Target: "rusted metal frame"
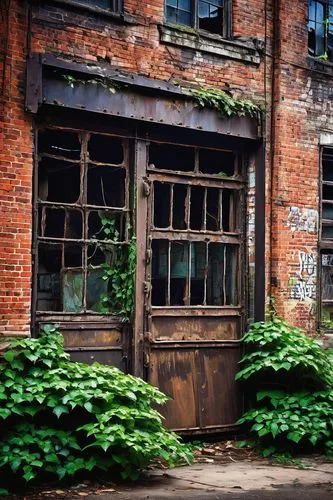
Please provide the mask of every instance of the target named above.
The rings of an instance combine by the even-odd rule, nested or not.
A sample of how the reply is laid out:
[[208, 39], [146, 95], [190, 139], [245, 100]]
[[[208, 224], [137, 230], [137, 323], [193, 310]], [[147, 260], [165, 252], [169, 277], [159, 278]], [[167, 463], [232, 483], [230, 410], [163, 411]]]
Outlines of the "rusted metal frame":
[[209, 231], [177, 230], [171, 230], [162, 228], [158, 229], [153, 228], [152, 233], [155, 239], [169, 239], [175, 241], [179, 240], [182, 241], [201, 241], [206, 242], [208, 237], [210, 242], [214, 242], [236, 244], [240, 244], [240, 237], [238, 233], [233, 234], [229, 233], [213, 232]]
[[144, 294], [146, 295], [145, 300], [150, 300], [150, 285], [146, 281], [145, 271], [146, 259], [146, 251], [147, 227], [146, 223], [147, 207], [147, 192], [145, 189], [146, 174], [147, 154], [146, 142], [141, 140], [137, 140], [135, 145], [136, 191], [135, 224], [135, 232], [137, 236], [137, 257], [135, 283], [135, 297], [134, 324], [133, 347], [134, 375], [143, 377], [143, 349], [147, 347], [144, 345], [145, 321]]
[[223, 303], [222, 305], [226, 306], [226, 266], [227, 262], [226, 255], [226, 245], [224, 245], [223, 250], [223, 272], [222, 282], [223, 292]]
[[265, 317], [265, 151], [264, 142], [259, 142], [255, 157], [256, 173], [255, 206], [255, 294], [254, 317], [255, 321], [264, 321]]
[[152, 350], [161, 350], [159, 349], [168, 350], [188, 349], [195, 350], [193, 349], [215, 348], [238, 348], [242, 346], [242, 341], [239, 339], [235, 340], [199, 340], [201, 341], [193, 340], [186, 340], [182, 341], [176, 340], [157, 340], [153, 341], [150, 345]]
[[223, 223], [223, 189], [219, 189], [218, 196], [218, 217], [219, 221], [218, 228], [219, 231], [224, 232]]
[[171, 296], [171, 242], [172, 241], [168, 240], [168, 246], [167, 265], [167, 296], [166, 305], [169, 306], [170, 306]]
[[[109, 90], [100, 85], [87, 85], [77, 82], [74, 89], [68, 85], [66, 81], [60, 80], [50, 73], [43, 80], [43, 103], [48, 106], [63, 107], [70, 109], [83, 110], [104, 115], [120, 117], [128, 119], [167, 125], [175, 127], [224, 135], [252, 140], [257, 139], [258, 135], [256, 122], [253, 118], [239, 117], [221, 119], [213, 110], [205, 109], [197, 109], [194, 101], [187, 98], [183, 106], [175, 106], [173, 98], [161, 95], [157, 98], [143, 93], [139, 95], [133, 90], [118, 91], [114, 94], [110, 94]], [[151, 116], [147, 116], [147, 109], [155, 109]]]
[[188, 241], [187, 245], [188, 249], [187, 256], [188, 254], [188, 269], [186, 281], [185, 291], [184, 304], [189, 306], [190, 305], [191, 293], [191, 285], [192, 265], [191, 259], [192, 253], [192, 243]]
[[152, 317], [186, 316], [197, 317], [205, 316], [206, 317], [222, 316], [225, 317], [241, 316], [242, 312], [242, 306], [226, 305], [228, 306], [218, 306], [196, 305], [194, 306], [172, 306], [168, 307], [162, 306], [152, 306], [151, 313]]
[[68, 203], [58, 202], [43, 200], [38, 200], [38, 203], [46, 207], [55, 208], [81, 209], [86, 208], [90, 210], [99, 210], [110, 211], [114, 212], [125, 213], [130, 212], [130, 209], [126, 207], [117, 207], [101, 205], [91, 205], [85, 204], [84, 206], [81, 202], [77, 203]]
[[203, 225], [202, 229], [205, 233], [206, 232], [207, 226], [207, 187], [204, 187], [204, 191], [203, 208]]
[[208, 242], [206, 242], [205, 245], [205, 261], [206, 265], [204, 271], [204, 297], [203, 304], [207, 309], [207, 289], [208, 271], [208, 260], [209, 256], [208, 249]]
[[[80, 162], [80, 160], [76, 160], [71, 158], [68, 158], [63, 156], [47, 153], [40, 153], [39, 156], [40, 159], [45, 158], [49, 158], [54, 159], [65, 162], [79, 164]], [[60, 128], [59, 128], [59, 130], [64, 130]]]
[[172, 229], [173, 219], [173, 215], [174, 191], [174, 183], [172, 183], [169, 185], [170, 189], [170, 203], [169, 220], [169, 224], [168, 229]]
[[[52, 68], [67, 70], [71, 72], [77, 72], [88, 76], [97, 76], [109, 78], [116, 82], [125, 84], [148, 91], [156, 91], [179, 96], [184, 96], [182, 89], [178, 86], [162, 80], [152, 79], [133, 73], [127, 73], [115, 68], [110, 68], [110, 65], [106, 63], [99, 63], [95, 65], [82, 63], [78, 63], [60, 58], [48, 53], [41, 55], [41, 63], [45, 66]], [[37, 56], [40, 54], [34, 54], [31, 56]]]
[[223, 178], [223, 179], [211, 176], [210, 177], [200, 174], [200, 176], [196, 176], [192, 173], [184, 172], [178, 172], [166, 170], [159, 170], [154, 168], [149, 170], [149, 175], [152, 181], [191, 185], [191, 186], [210, 187], [214, 187], [219, 189], [224, 188], [239, 190], [246, 184], [245, 180], [237, 178]]
[[[87, 239], [88, 235], [88, 221], [89, 211], [85, 208], [87, 204], [87, 183], [88, 165], [87, 158], [88, 160], [87, 147], [90, 134], [88, 133], [82, 133], [81, 136], [80, 169], [80, 196], [83, 209], [83, 223], [84, 225], [83, 230], [84, 238]], [[82, 247], [83, 253], [83, 263], [82, 261], [83, 269], [83, 291], [82, 289], [83, 297], [83, 302], [82, 306], [84, 312], [87, 312], [86, 298], [87, 292], [87, 284], [88, 262], [88, 246], [86, 242], [84, 242]]]

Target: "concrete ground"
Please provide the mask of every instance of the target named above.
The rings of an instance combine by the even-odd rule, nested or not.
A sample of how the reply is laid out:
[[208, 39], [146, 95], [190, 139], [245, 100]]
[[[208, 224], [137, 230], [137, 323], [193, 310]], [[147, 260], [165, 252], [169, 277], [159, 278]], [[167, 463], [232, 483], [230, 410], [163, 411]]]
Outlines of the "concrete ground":
[[303, 467], [271, 465], [268, 461], [255, 461], [251, 460], [231, 463], [200, 463], [165, 471], [153, 471], [147, 480], [130, 487], [116, 487], [102, 490], [96, 495], [89, 495], [85, 498], [97, 500], [133, 500], [186, 499], [203, 500], [207, 499], [254, 500], [268, 499], [291, 500], [304, 500], [333, 499], [333, 463], [308, 460], [302, 460]]

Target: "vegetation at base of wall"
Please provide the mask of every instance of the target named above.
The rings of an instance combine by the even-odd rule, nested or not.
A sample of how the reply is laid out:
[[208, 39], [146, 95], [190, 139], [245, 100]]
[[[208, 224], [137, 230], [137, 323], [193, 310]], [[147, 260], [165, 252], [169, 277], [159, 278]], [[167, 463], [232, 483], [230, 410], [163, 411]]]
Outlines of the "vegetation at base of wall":
[[224, 117], [236, 117], [247, 116], [259, 118], [263, 110], [256, 104], [249, 100], [233, 98], [230, 94], [222, 90], [206, 88], [194, 89], [182, 88], [183, 92], [191, 97], [196, 103], [199, 108], [204, 109], [204, 108], [214, 110]]
[[24, 482], [66, 478], [97, 469], [104, 471], [112, 470], [114, 478], [117, 473], [120, 478], [135, 480], [149, 464], [158, 458], [164, 459], [168, 465], [173, 466], [182, 461], [189, 463], [193, 457], [188, 445], [183, 444], [178, 436], [164, 428], [160, 414], [151, 406], [166, 403], [167, 397], [158, 390], [140, 379], [125, 374], [116, 368], [95, 363], [91, 365], [70, 361], [69, 356], [63, 350], [62, 337], [54, 325], [46, 325], [42, 337], [35, 339], [13, 340], [0, 365], [0, 416], [2, 420], [0, 432], [0, 476], [12, 485]]
[[274, 317], [271, 321], [253, 324], [243, 339], [246, 347], [246, 352], [241, 361], [242, 369], [236, 374], [236, 379], [245, 382], [248, 393], [254, 394], [254, 401], [250, 410], [245, 413], [239, 421], [254, 437], [264, 456], [285, 452], [293, 452], [297, 449], [319, 449], [333, 455], [333, 390], [332, 351], [323, 350], [317, 341], [307, 337], [297, 328], [289, 325], [278, 317]]

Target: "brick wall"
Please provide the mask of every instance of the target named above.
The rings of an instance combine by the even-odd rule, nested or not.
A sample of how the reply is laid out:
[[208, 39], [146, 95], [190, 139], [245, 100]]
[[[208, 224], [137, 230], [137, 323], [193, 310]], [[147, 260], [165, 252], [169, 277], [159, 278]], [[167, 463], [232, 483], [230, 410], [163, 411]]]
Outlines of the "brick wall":
[[[274, 95], [275, 110], [273, 116], [270, 110], [272, 73], [273, 0], [233, 0], [233, 32], [237, 40], [267, 37], [266, 54], [259, 65], [160, 42], [159, 26], [163, 23], [164, 9], [162, 0], [124, 0], [126, 18], [125, 22], [50, 1], [35, 1], [7, 0], [2, 2], [0, 40], [1, 125], [3, 144], [0, 154], [1, 183], [0, 192], [0, 331], [6, 334], [24, 334], [29, 331], [31, 294], [31, 239], [33, 120], [24, 110], [25, 59], [29, 52], [47, 52], [81, 61], [106, 62], [114, 67], [149, 77], [180, 83], [184, 82], [220, 88], [227, 85], [235, 96], [249, 97], [259, 103], [267, 103], [267, 242], [267, 293], [276, 297], [278, 310], [290, 321], [305, 327], [311, 333], [316, 325], [316, 273], [310, 267], [317, 257], [317, 224], [319, 159], [318, 138], [321, 130], [333, 130], [331, 102], [326, 100], [331, 77], [309, 70], [307, 62], [307, 1], [295, 2], [291, 11], [288, 0], [278, 1], [276, 49], [279, 57], [275, 58]], [[302, 298], [302, 283], [308, 283], [308, 297]], [[270, 153], [271, 138], [274, 150], [272, 163]]]

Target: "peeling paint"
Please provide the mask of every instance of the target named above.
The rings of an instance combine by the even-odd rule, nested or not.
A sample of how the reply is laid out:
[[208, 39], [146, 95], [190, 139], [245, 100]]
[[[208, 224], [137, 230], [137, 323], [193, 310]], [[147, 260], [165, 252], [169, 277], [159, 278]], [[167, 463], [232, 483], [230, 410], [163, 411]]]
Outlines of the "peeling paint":
[[298, 207], [292, 206], [294, 207], [290, 207], [287, 221], [287, 225], [291, 230], [292, 232], [299, 231], [304, 231], [313, 233], [317, 232], [318, 222], [318, 211], [313, 209], [303, 209], [303, 210]]

